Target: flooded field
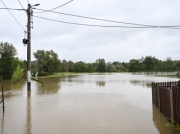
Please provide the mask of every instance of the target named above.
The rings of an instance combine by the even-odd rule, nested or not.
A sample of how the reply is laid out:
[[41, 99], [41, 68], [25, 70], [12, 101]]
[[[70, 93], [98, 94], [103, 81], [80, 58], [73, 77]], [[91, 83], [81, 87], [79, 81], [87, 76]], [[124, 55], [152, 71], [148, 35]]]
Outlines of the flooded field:
[[157, 77], [143, 75], [121, 74], [115, 74], [117, 73], [109, 74], [84, 74], [79, 76], [63, 78], [50, 78], [40, 79], [45, 83], [43, 88], [39, 83], [32, 81], [32, 89], [31, 93], [27, 91], [26, 81], [24, 80], [14, 85], [7, 81], [0, 82], [0, 86], [4, 85], [5, 95], [5, 113], [2, 112], [2, 106], [0, 103], [0, 134], [178, 134], [178, 133], [165, 126], [165, 119], [152, 104], [151, 87], [151, 82], [158, 82], [177, 81], [177, 78]]

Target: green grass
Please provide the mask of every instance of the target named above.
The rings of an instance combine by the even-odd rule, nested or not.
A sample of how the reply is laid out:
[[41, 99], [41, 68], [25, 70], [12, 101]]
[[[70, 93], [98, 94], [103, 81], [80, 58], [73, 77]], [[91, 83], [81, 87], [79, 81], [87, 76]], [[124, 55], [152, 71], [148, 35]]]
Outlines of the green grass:
[[76, 76], [80, 74], [78, 73], [72, 73], [68, 72], [65, 72], [61, 73], [54, 73], [53, 75], [43, 76], [38, 76], [38, 78], [43, 78], [56, 77], [63, 77]]
[[180, 125], [178, 124], [170, 118], [165, 118], [166, 121], [165, 126], [177, 131], [180, 132]]

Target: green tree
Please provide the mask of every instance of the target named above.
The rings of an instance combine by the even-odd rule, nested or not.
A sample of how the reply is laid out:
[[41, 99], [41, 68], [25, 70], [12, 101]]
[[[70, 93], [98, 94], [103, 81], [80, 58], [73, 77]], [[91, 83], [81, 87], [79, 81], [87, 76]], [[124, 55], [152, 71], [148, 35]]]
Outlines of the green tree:
[[65, 60], [63, 60], [60, 66], [60, 71], [63, 72], [68, 72], [68, 62]]
[[72, 68], [74, 64], [74, 62], [70, 61], [68, 61], [68, 72], [72, 72]]
[[45, 60], [45, 71], [50, 73], [59, 72], [60, 66], [60, 60], [58, 59], [58, 55], [52, 50], [48, 51], [46, 51]]
[[176, 61], [175, 65], [175, 69], [176, 71], [180, 71], [180, 60], [179, 60], [177, 61]]
[[158, 71], [162, 72], [161, 73], [162, 76], [163, 68], [163, 62], [160, 60], [158, 60], [159, 67]]
[[111, 63], [107, 63], [106, 66], [106, 72], [113, 72], [113, 65]]
[[169, 72], [170, 71], [174, 71], [175, 67], [174, 63], [171, 58], [172, 57], [167, 57], [165, 63], [165, 71]]
[[73, 66], [72, 68], [73, 72], [86, 72], [87, 71], [87, 67], [85, 63], [81, 61], [80, 62], [76, 62]]
[[148, 73], [148, 72], [153, 70], [154, 64], [154, 58], [151, 56], [146, 56], [143, 62], [144, 68], [146, 72], [147, 70], [147, 75]]
[[89, 72], [94, 72], [94, 70], [93, 65], [89, 63], [88, 65], [87, 63], [87, 67], [86, 71]]
[[0, 71], [4, 79], [10, 79], [14, 70], [15, 66], [14, 67], [14, 62], [15, 58], [14, 57], [17, 53], [16, 48], [11, 44], [7, 42], [3, 43], [2, 41], [0, 44], [0, 56], [1, 54], [0, 63]]
[[144, 64], [143, 66], [144, 58], [145, 57], [141, 57], [139, 60], [139, 75], [141, 71], [142, 72], [144, 69]]
[[97, 66], [96, 71], [99, 72], [105, 72], [106, 70], [106, 64], [104, 59], [98, 59], [97, 61], [96, 59]]
[[45, 61], [45, 51], [43, 50], [36, 50], [38, 51], [33, 53], [33, 54], [36, 59], [37, 65], [37, 70], [39, 73], [39, 71], [43, 72], [44, 71]]
[[156, 71], [156, 76], [157, 74], [157, 72], [160, 71], [160, 61], [154, 57], [153, 58], [153, 64], [154, 68], [153, 66], [154, 71]]
[[128, 71], [124, 65], [122, 64], [120, 64], [117, 70], [119, 72], [127, 72]]
[[39, 50], [38, 51], [34, 53], [34, 55], [37, 60], [38, 71], [46, 72], [50, 73], [59, 72], [60, 68], [60, 60], [58, 59], [58, 55], [52, 50], [49, 51]]
[[131, 61], [130, 59], [129, 67], [129, 71], [132, 72], [138, 72], [140, 67], [140, 65], [139, 60], [133, 59]]

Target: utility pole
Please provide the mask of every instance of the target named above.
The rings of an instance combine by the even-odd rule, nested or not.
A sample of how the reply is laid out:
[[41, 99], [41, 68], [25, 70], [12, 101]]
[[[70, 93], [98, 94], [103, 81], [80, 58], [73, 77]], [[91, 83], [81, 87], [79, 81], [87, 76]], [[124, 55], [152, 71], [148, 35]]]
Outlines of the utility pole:
[[27, 27], [27, 90], [30, 91], [31, 91], [31, 21], [32, 9], [30, 4], [28, 4], [27, 14], [28, 18]]

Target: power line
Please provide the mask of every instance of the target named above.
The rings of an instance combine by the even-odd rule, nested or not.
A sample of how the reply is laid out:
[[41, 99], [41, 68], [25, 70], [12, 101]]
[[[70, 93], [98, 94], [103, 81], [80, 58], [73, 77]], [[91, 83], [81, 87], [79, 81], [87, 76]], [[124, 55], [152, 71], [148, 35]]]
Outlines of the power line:
[[57, 9], [66, 5], [72, 2], [74, 0], [71, 0], [59, 6], [52, 9], [49, 10], [51, 11]]
[[33, 12], [36, 13], [44, 13], [45, 12], [54, 10], [64, 6], [72, 2], [74, 0], [71, 0], [57, 7], [50, 9], [46, 11], [40, 12]]
[[25, 31], [23, 27], [22, 26], [14, 16], [4, 3], [2, 0], [1, 0], [2, 4], [6, 7], [9, 12], [14, 19], [24, 31]]
[[166, 26], [160, 26], [152, 25], [140, 24], [134, 23], [124, 22], [116, 21], [112, 20], [104, 19], [97, 18], [84, 16], [71, 14], [59, 12], [47, 10], [35, 8], [34, 9], [40, 10], [46, 12], [50, 12], [59, 14], [69, 16], [81, 18], [95, 20], [108, 22], [117, 23], [129, 25], [134, 25], [144, 27], [159, 28], [157, 27], [161, 28], [165, 28], [176, 27], [180, 27], [180, 25]]
[[29, 0], [27, 0], [28, 4], [30, 3]]
[[21, 9], [9, 8], [0, 8], [0, 9], [4, 9], [15, 10], [20, 10], [21, 11], [26, 9]]
[[57, 22], [68, 24], [77, 25], [86, 26], [95, 27], [99, 27], [114, 28], [159, 28], [157, 27], [142, 27], [128, 26], [119, 26], [105, 25], [95, 25], [91, 24], [77, 23], [63, 21], [52, 19], [42, 17], [33, 15], [34, 17], [46, 20]]
[[18, 0], [19, 3], [24, 10], [25, 10], [21, 2], [19, 1], [21, 0]]

